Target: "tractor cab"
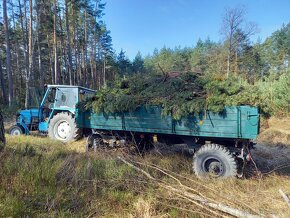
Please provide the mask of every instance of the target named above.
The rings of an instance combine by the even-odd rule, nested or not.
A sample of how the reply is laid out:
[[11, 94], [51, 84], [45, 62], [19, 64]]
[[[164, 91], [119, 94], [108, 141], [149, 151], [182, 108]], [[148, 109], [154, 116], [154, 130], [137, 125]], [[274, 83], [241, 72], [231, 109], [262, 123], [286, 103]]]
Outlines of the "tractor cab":
[[[10, 130], [10, 135], [29, 134], [33, 130], [37, 130], [43, 133], [48, 133], [52, 137], [63, 141], [67, 141], [72, 139], [71, 135], [73, 130], [72, 128], [74, 125], [74, 116], [76, 111], [76, 107], [77, 103], [85, 99], [94, 95], [96, 91], [86, 88], [78, 86], [60, 85], [47, 85], [46, 90], [40, 103], [38, 103], [38, 107], [33, 107], [20, 111], [17, 115], [16, 125], [13, 126]], [[55, 129], [48, 131], [53, 127], [49, 124], [57, 118], [54, 117], [58, 117], [62, 114], [62, 120], [70, 120], [68, 121], [56, 122], [58, 123], [54, 124], [60, 126], [59, 129]], [[29, 98], [32, 100], [34, 101], [33, 98]]]

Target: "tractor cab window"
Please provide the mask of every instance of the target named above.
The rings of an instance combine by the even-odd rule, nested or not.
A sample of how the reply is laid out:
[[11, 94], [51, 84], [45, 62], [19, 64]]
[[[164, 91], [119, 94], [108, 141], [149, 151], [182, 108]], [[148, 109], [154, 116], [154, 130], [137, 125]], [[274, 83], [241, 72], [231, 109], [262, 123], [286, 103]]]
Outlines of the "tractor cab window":
[[55, 88], [51, 88], [53, 89], [49, 89], [48, 92], [47, 97], [46, 97], [44, 105], [45, 105], [45, 108], [52, 108], [55, 101], [55, 98], [56, 92]]
[[51, 89], [48, 95], [47, 100], [49, 103], [54, 103], [55, 102], [55, 98], [56, 90], [55, 89]]
[[56, 88], [56, 95], [54, 107], [57, 108], [75, 108], [75, 106], [77, 102], [77, 88]]
[[80, 102], [85, 100], [89, 98], [92, 98], [95, 94], [95, 92], [89, 90], [81, 89], [80, 88], [79, 95], [79, 100]]

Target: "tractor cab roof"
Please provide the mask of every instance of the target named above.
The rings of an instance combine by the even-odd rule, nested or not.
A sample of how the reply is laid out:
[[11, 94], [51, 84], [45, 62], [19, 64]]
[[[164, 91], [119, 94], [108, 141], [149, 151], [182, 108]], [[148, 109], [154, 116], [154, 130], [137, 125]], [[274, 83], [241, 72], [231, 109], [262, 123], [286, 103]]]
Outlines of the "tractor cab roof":
[[96, 90], [91, 89], [80, 86], [63, 85], [47, 85], [47, 88], [76, 88], [91, 92], [96, 92]]

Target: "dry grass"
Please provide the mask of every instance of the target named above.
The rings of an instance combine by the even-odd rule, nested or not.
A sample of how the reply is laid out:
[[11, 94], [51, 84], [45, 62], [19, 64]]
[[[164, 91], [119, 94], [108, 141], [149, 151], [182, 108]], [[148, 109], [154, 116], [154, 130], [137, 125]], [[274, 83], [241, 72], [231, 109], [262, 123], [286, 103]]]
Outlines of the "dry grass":
[[283, 177], [276, 175], [272, 175], [261, 179], [234, 180], [222, 181], [216, 181], [207, 183], [207, 187], [211, 189], [217, 191], [208, 192], [207, 195], [218, 201], [222, 201], [227, 204], [233, 207], [239, 207], [240, 209], [254, 212], [258, 214], [263, 214], [270, 215], [268, 214], [283, 215], [290, 215], [290, 210], [285, 204], [280, 195], [278, 191], [281, 187], [286, 193], [290, 193], [290, 182], [289, 178]]
[[0, 217], [38, 216], [89, 217], [199, 217], [216, 216], [215, 211], [210, 211], [191, 202], [173, 192], [158, 185], [130, 167], [118, 161], [117, 157], [122, 156], [128, 160], [142, 163], [137, 165], [163, 183], [178, 188], [176, 181], [152, 166], [157, 167], [177, 178], [192, 192], [213, 200], [250, 213], [268, 215], [273, 214], [283, 217], [290, 217], [290, 210], [279, 194], [279, 189], [283, 190], [286, 194], [290, 195], [290, 171], [285, 170], [283, 174], [272, 173], [259, 177], [251, 170], [247, 179], [216, 180], [199, 180], [192, 172], [191, 166], [192, 158], [179, 153], [159, 152], [152, 151], [143, 157], [129, 153], [124, 150], [111, 150], [106, 152], [100, 151], [96, 153], [84, 153], [85, 140], [83, 140], [66, 145], [46, 138], [28, 136], [13, 137], [7, 136], [8, 143], [5, 149], [0, 155], [0, 170], [1, 174], [0, 189]]
[[134, 207], [134, 211], [133, 214], [130, 214], [129, 217], [144, 218], [158, 217], [156, 215], [155, 206], [153, 200], [149, 198], [145, 200], [146, 199], [140, 198], [138, 198], [136, 202], [133, 203]]
[[[190, 187], [203, 196], [221, 203], [256, 214], [262, 214], [267, 215], [274, 214], [279, 216], [290, 217], [290, 210], [285, 201], [284, 202], [279, 193], [280, 188], [286, 193], [290, 194], [290, 169], [286, 175], [279, 175], [274, 173], [262, 176], [262, 178], [252, 176], [251, 178], [243, 179], [212, 180], [200, 181], [191, 173], [191, 169], [187, 167], [190, 161], [191, 160], [185, 160], [182, 156], [178, 161], [178, 155], [169, 159], [165, 159], [169, 162], [162, 161], [157, 164], [163, 169], [167, 169], [170, 173], [181, 180], [185, 184]], [[150, 157], [146, 157], [146, 163], [150, 164], [157, 159]], [[180, 166], [184, 162], [184, 166], [182, 170], [177, 170], [176, 164]]]
[[281, 118], [275, 117], [271, 117], [270, 119], [266, 120], [262, 120], [261, 125], [261, 132], [258, 138], [261, 142], [269, 144], [279, 144], [290, 145], [290, 124], [289, 126], [290, 121], [290, 117], [285, 117]]
[[290, 117], [272, 117], [268, 120], [268, 124], [270, 128], [275, 128], [288, 133], [289, 135], [290, 133], [290, 124], [289, 126]]

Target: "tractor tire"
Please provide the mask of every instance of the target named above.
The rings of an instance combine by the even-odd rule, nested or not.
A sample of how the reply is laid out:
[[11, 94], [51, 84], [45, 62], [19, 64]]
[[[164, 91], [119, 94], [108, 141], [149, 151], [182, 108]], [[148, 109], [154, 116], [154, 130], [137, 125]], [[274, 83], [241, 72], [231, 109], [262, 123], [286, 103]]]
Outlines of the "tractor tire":
[[50, 121], [48, 129], [48, 136], [52, 139], [58, 140], [64, 142], [69, 142], [74, 141], [78, 139], [82, 136], [82, 129], [77, 128], [76, 124], [75, 119], [72, 115], [72, 114], [66, 112], [62, 112], [53, 116], [53, 117]]
[[196, 175], [200, 178], [222, 178], [235, 177], [237, 174], [237, 163], [235, 158], [229, 150], [223, 146], [216, 144], [206, 144], [199, 149], [194, 156], [193, 161], [193, 169]]
[[21, 135], [24, 134], [24, 129], [19, 125], [16, 125], [12, 126], [9, 130], [9, 134], [15, 136]]

